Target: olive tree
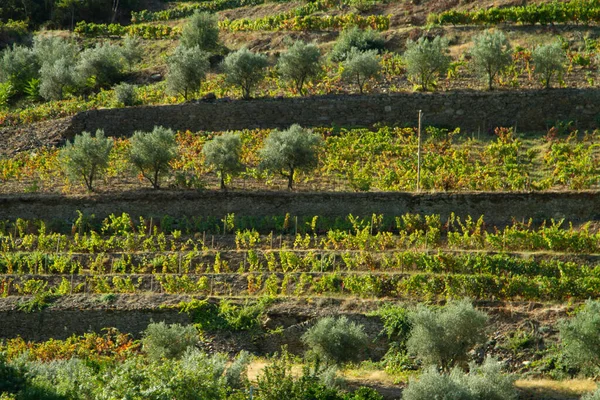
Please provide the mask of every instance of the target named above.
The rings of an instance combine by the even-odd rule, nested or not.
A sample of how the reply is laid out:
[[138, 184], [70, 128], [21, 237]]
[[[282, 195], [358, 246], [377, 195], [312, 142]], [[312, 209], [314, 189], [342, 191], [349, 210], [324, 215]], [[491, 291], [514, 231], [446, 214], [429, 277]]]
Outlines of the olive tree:
[[563, 72], [567, 61], [567, 56], [559, 41], [555, 41], [555, 42], [538, 46], [532, 52], [532, 60], [535, 74], [539, 76], [543, 84], [546, 89], [550, 88], [550, 84], [551, 80], [554, 76]]
[[420, 305], [408, 315], [412, 325], [411, 333], [407, 343], [407, 349], [410, 354], [415, 354], [425, 365], [437, 365], [447, 372], [455, 365], [467, 362], [467, 352], [485, 339], [485, 330], [488, 318], [485, 313], [474, 308], [469, 300], [465, 300], [449, 302], [444, 308], [434, 309]]
[[126, 35], [120, 48], [121, 55], [125, 61], [127, 65], [130, 72], [132, 71], [134, 65], [142, 59], [142, 49], [140, 46], [140, 41], [136, 36]]
[[141, 174], [152, 184], [153, 188], [158, 189], [160, 186], [160, 174], [167, 173], [170, 169], [170, 162], [177, 156], [177, 145], [174, 132], [170, 129], [162, 127], [154, 127], [153, 132], [148, 132], [136, 131], [130, 141], [131, 146], [130, 151], [129, 158], [132, 164], [139, 169]]
[[583, 308], [574, 316], [570, 319], [559, 322], [559, 328], [562, 351], [569, 363], [580, 369], [585, 373], [596, 376], [600, 367], [600, 302], [596, 301], [588, 300]]
[[218, 22], [216, 15], [206, 12], [196, 11], [191, 17], [188, 23], [184, 26], [180, 41], [181, 45], [186, 48], [191, 48], [198, 47], [202, 50], [211, 52], [218, 48], [219, 33]]
[[360, 93], [362, 94], [366, 81], [377, 76], [380, 70], [380, 66], [376, 50], [364, 51], [360, 51], [355, 48], [353, 48], [349, 53], [346, 59], [342, 64], [342, 79], [346, 81], [355, 83], [358, 85]]
[[472, 62], [475, 69], [480, 76], [487, 80], [489, 90], [493, 90], [493, 81], [496, 75], [507, 67], [512, 62], [512, 51], [510, 43], [502, 31], [487, 31], [474, 37], [474, 45], [470, 52], [472, 57]]
[[384, 48], [384, 40], [380, 33], [372, 29], [362, 30], [356, 26], [342, 31], [331, 52], [331, 60], [339, 62], [344, 61], [353, 47], [361, 51], [374, 50], [381, 52]]
[[63, 167], [69, 178], [73, 180], [83, 180], [88, 190], [93, 191], [93, 185], [96, 178], [107, 168], [110, 154], [113, 146], [113, 140], [110, 138], [105, 138], [103, 130], [99, 129], [94, 136], [85, 131], [80, 135], [76, 135], [72, 143], [68, 141], [64, 148], [60, 151], [60, 156]]
[[423, 90], [428, 90], [434, 86], [437, 77], [442, 73], [447, 71], [451, 59], [448, 53], [448, 43], [447, 39], [437, 36], [432, 40], [422, 37], [415, 41], [409, 39], [403, 56], [407, 66], [407, 71], [410, 78]]
[[14, 92], [21, 93], [29, 80], [38, 77], [38, 73], [39, 65], [36, 57], [33, 51], [27, 47], [14, 45], [5, 49], [0, 56], [0, 82], [4, 83], [8, 82], [12, 85]]
[[294, 175], [297, 170], [309, 170], [316, 167], [318, 160], [318, 149], [322, 142], [321, 138], [309, 130], [302, 128], [300, 125], [294, 124], [289, 129], [281, 131], [275, 130], [270, 133], [265, 140], [263, 148], [258, 152], [261, 159], [260, 168], [279, 173], [284, 177], [288, 179], [288, 189], [292, 190]]
[[303, 95], [303, 87], [305, 82], [319, 74], [321, 70], [321, 63], [320, 65], [321, 54], [318, 48], [315, 44], [308, 44], [302, 41], [298, 40], [284, 53], [280, 57], [277, 65], [278, 71], [282, 78], [293, 83], [296, 90]]
[[167, 90], [172, 94], [181, 94], [187, 101], [189, 96], [197, 93], [200, 89], [201, 82], [205, 79], [206, 74], [210, 68], [210, 64], [208, 59], [209, 55], [198, 47], [187, 48], [179, 45], [168, 59]]
[[361, 351], [367, 345], [368, 337], [364, 331], [364, 326], [350, 321], [347, 317], [343, 316], [338, 318], [328, 317], [322, 318], [305, 333], [301, 339], [304, 344], [309, 347], [314, 354], [326, 360], [327, 362], [339, 364], [352, 361], [360, 361]]
[[51, 63], [44, 63], [40, 70], [40, 85], [39, 90], [42, 97], [47, 100], [59, 100], [64, 98], [65, 92], [68, 88], [74, 88], [77, 84], [76, 72], [71, 60], [65, 58], [61, 58]]
[[124, 65], [120, 47], [110, 44], [102, 44], [98, 43], [94, 47], [86, 49], [81, 53], [79, 62], [76, 68], [81, 84], [93, 87], [109, 87], [121, 78]]
[[225, 133], [206, 142], [202, 150], [205, 157], [206, 164], [213, 166], [217, 169], [220, 177], [220, 189], [226, 189], [225, 182], [225, 175], [239, 172], [243, 167], [240, 161], [240, 154], [242, 145], [240, 135], [233, 133]]
[[223, 67], [226, 77], [226, 83], [240, 87], [244, 99], [250, 98], [251, 92], [264, 78], [267, 65], [267, 58], [265, 55], [254, 53], [246, 48], [243, 48], [226, 56], [223, 62]]

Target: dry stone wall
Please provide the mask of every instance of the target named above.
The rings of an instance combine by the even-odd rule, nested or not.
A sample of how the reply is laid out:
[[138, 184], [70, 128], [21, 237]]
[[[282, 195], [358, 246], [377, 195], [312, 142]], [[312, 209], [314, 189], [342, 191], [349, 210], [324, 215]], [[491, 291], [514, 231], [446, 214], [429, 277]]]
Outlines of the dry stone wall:
[[285, 128], [294, 123], [309, 127], [320, 126], [368, 126], [378, 123], [385, 123], [412, 126], [416, 125], [418, 109], [424, 111], [424, 124], [448, 127], [460, 127], [464, 130], [487, 132], [498, 126], [516, 126], [518, 130], [537, 131], [544, 130], [557, 121], [573, 120], [578, 128], [585, 129], [595, 128], [600, 120], [600, 91], [593, 89], [557, 89], [547, 90], [482, 92], [478, 91], [460, 91], [429, 93], [406, 93], [367, 95], [320, 96], [303, 98], [286, 98], [227, 101], [223, 99], [178, 105], [91, 110], [77, 114], [73, 119], [68, 135], [73, 135], [85, 130], [92, 131], [103, 128], [108, 136], [128, 136], [136, 130], [151, 130], [156, 124], [179, 130], [198, 131], [202, 130], [217, 131], [251, 128]]

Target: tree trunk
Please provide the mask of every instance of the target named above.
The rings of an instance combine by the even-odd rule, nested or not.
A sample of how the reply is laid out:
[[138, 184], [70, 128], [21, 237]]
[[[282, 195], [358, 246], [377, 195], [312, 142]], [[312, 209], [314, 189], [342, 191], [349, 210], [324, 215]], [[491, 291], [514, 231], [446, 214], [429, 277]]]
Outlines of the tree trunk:
[[293, 168], [290, 168], [290, 172], [288, 176], [288, 190], [293, 190], [293, 182], [294, 172], [295, 172]]
[[224, 172], [221, 171], [220, 174], [220, 188], [221, 190], [225, 190], [226, 188], [224, 180]]

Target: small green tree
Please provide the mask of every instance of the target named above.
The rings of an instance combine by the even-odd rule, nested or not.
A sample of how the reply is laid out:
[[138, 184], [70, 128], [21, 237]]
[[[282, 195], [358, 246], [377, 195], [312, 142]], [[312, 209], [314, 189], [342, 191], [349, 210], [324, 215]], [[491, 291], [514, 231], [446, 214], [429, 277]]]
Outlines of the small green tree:
[[39, 76], [38, 71], [40, 65], [37, 60], [33, 51], [26, 47], [13, 45], [15, 46], [7, 48], [1, 53], [0, 62], [0, 83], [9, 83], [13, 86], [13, 91], [17, 93], [22, 93], [24, 88], [29, 80]]
[[110, 87], [121, 78], [124, 64], [120, 48], [117, 46], [109, 44], [96, 44], [96, 46], [85, 50], [81, 53], [79, 62], [76, 68], [81, 84], [96, 88]]
[[132, 71], [134, 65], [139, 62], [142, 58], [142, 50], [140, 41], [136, 36], [126, 35], [120, 48], [121, 54], [127, 65], [130, 72]]
[[493, 81], [496, 75], [507, 67], [512, 62], [512, 51], [510, 43], [502, 31], [497, 30], [493, 31], [487, 31], [474, 37], [474, 45], [471, 51], [473, 65], [478, 74], [483, 78], [487, 80], [489, 90], [493, 90]]
[[181, 358], [188, 349], [193, 348], [199, 344], [199, 336], [196, 328], [192, 325], [185, 326], [178, 324], [174, 324], [168, 325], [164, 322], [149, 324], [143, 334], [142, 343], [143, 349], [150, 359], [156, 361], [163, 359], [174, 359]]
[[431, 40], [423, 37], [419, 38], [416, 42], [409, 39], [403, 56], [406, 63], [409, 76], [422, 90], [428, 90], [435, 86], [436, 78], [442, 73], [447, 71], [451, 59], [448, 53], [448, 40], [438, 36]]
[[118, 106], [131, 106], [135, 105], [137, 101], [137, 97], [135, 89], [136, 89], [136, 86], [131, 84], [125, 83], [120, 83], [114, 87], [115, 99]]
[[271, 132], [264, 142], [264, 146], [259, 152], [261, 160], [260, 168], [280, 173], [284, 177], [288, 179], [288, 189], [292, 191], [293, 185], [293, 181], [296, 170], [309, 170], [316, 167], [318, 160], [318, 149], [322, 142], [321, 138], [317, 135], [299, 125], [295, 124], [288, 129], [283, 131], [275, 130]]
[[44, 36], [40, 34], [34, 36], [32, 49], [37, 59], [38, 66], [46, 63], [53, 64], [60, 59], [67, 59], [72, 65], [76, 64], [80, 51], [77, 45], [73, 42], [57, 36]]
[[359, 361], [361, 356], [361, 351], [367, 345], [368, 338], [364, 331], [364, 327], [351, 321], [347, 317], [343, 316], [338, 318], [326, 317], [321, 319], [302, 336], [303, 343], [308, 346], [313, 354], [330, 362], [338, 364], [353, 361]]
[[223, 67], [226, 77], [226, 83], [240, 87], [244, 99], [250, 98], [251, 92], [264, 78], [267, 65], [267, 58], [265, 55], [253, 53], [246, 48], [243, 48], [226, 56], [223, 62]]
[[454, 365], [466, 363], [468, 351], [485, 339], [485, 330], [488, 318], [485, 313], [475, 309], [468, 299], [457, 301], [452, 301], [442, 308], [436, 310], [420, 305], [409, 315], [412, 325], [412, 330], [407, 343], [408, 352], [417, 356], [424, 364], [440, 366], [444, 371], [449, 371]]
[[320, 62], [321, 54], [318, 48], [315, 44], [306, 44], [305, 42], [298, 40], [284, 53], [280, 57], [277, 65], [278, 71], [282, 78], [293, 83], [294, 87], [300, 94], [304, 94], [303, 89], [304, 84], [310, 79], [317, 76], [321, 71], [321, 66]]
[[559, 328], [562, 351], [564, 355], [570, 364], [580, 369], [586, 374], [593, 376], [597, 375], [600, 365], [600, 301], [587, 300], [583, 309], [570, 319], [559, 322]]
[[554, 43], [541, 45], [535, 48], [532, 53], [532, 60], [535, 74], [539, 76], [544, 86], [544, 88], [549, 89], [551, 80], [554, 76], [563, 72], [567, 61], [567, 56], [559, 41], [552, 42]]
[[220, 46], [218, 45], [219, 35], [218, 20], [215, 14], [204, 12], [196, 11], [192, 16], [189, 21], [184, 27], [182, 33], [180, 41], [181, 45], [186, 48], [192, 48], [199, 47], [201, 50], [209, 52], [214, 51]]
[[139, 169], [141, 174], [152, 184], [153, 188], [158, 189], [160, 186], [160, 174], [167, 173], [170, 169], [170, 162], [177, 156], [177, 145], [174, 132], [170, 129], [162, 127], [154, 127], [153, 132], [148, 132], [136, 131], [130, 140], [131, 146], [129, 158], [132, 164]]
[[104, 131], [100, 129], [96, 131], [95, 137], [92, 137], [90, 133], [85, 131], [75, 137], [73, 142], [67, 142], [66, 146], [61, 150], [60, 154], [63, 166], [69, 178], [73, 180], [83, 180], [88, 190], [93, 191], [93, 185], [96, 178], [107, 168], [110, 154], [113, 146], [113, 139], [104, 137]]
[[226, 189], [225, 182], [225, 174], [233, 174], [240, 171], [243, 167], [240, 161], [240, 156], [242, 145], [240, 135], [233, 133], [225, 133], [205, 143], [202, 151], [205, 157], [206, 164], [214, 166], [218, 171], [220, 178], [220, 189]]
[[67, 90], [71, 88], [75, 88], [77, 84], [76, 73], [71, 60], [65, 58], [61, 58], [52, 63], [44, 63], [40, 71], [40, 82], [39, 93], [45, 100], [58, 100], [63, 99]]
[[358, 85], [360, 93], [362, 94], [366, 81], [377, 76], [380, 70], [380, 66], [376, 50], [363, 51], [353, 48], [348, 54], [346, 59], [342, 64], [343, 68], [342, 73], [342, 79], [346, 81], [355, 83]]
[[384, 40], [380, 33], [372, 29], [363, 30], [357, 27], [351, 27], [351, 28], [344, 30], [340, 35], [333, 48], [330, 56], [332, 61], [340, 62], [345, 60], [353, 47], [361, 51], [376, 50], [378, 53], [384, 50]]
[[210, 68], [210, 64], [208, 59], [209, 55], [198, 47], [188, 48], [178, 46], [168, 60], [167, 88], [170, 93], [182, 95], [186, 100], [192, 95], [196, 93], [200, 90], [200, 86]]

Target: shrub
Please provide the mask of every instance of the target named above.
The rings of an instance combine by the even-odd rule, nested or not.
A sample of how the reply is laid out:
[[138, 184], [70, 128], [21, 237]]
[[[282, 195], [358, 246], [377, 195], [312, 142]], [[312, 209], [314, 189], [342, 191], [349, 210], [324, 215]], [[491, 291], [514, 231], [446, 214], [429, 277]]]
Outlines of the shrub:
[[76, 61], [79, 55], [80, 50], [76, 44], [63, 38], [55, 36], [46, 36], [38, 35], [34, 37], [32, 49], [37, 59], [38, 65], [49, 64], [53, 64], [60, 59], [67, 59], [72, 66]]
[[298, 40], [284, 53], [280, 57], [277, 65], [278, 71], [282, 78], [292, 82], [298, 93], [303, 94], [303, 86], [309, 79], [317, 76], [321, 70], [320, 60], [321, 56], [319, 49], [315, 44], [306, 44], [305, 42]]
[[342, 31], [331, 52], [331, 59], [338, 62], [346, 60], [345, 59], [353, 47], [360, 51], [375, 50], [381, 52], [384, 48], [384, 41], [381, 35], [376, 31], [371, 29], [363, 30], [357, 27], [352, 27], [352, 28]]
[[512, 59], [512, 53], [510, 43], [501, 31], [488, 31], [474, 37], [474, 45], [471, 50], [472, 60], [475, 69], [482, 78], [487, 79], [489, 91], [493, 89], [493, 83], [494, 77], [511, 63]]
[[313, 354], [324, 359], [329, 362], [338, 363], [343, 363], [353, 361], [359, 361], [362, 349], [366, 346], [368, 338], [364, 331], [363, 326], [350, 321], [347, 317], [343, 316], [338, 318], [326, 317], [321, 319], [302, 336], [303, 343], [308, 346]]
[[9, 101], [12, 96], [14, 91], [13, 88], [12, 84], [9, 82], [3, 82], [5, 83], [0, 83], [0, 110], [4, 108], [8, 107]]
[[132, 106], [137, 103], [136, 86], [131, 84], [125, 83], [121, 83], [114, 87], [115, 99], [116, 103], [121, 106]]
[[198, 46], [191, 48], [186, 48], [182, 46], [178, 46], [172, 55], [167, 60], [168, 65], [167, 86], [168, 91], [173, 94], [180, 94], [187, 100], [189, 96], [197, 93], [200, 89], [201, 82], [204, 80], [210, 66], [208, 53], [201, 50]]
[[181, 358], [188, 349], [199, 345], [199, 338], [196, 329], [191, 325], [185, 326], [178, 324], [174, 324], [168, 325], [163, 322], [149, 324], [143, 334], [142, 345], [145, 352], [151, 360], [156, 361], [164, 359], [176, 359]]
[[127, 65], [130, 72], [134, 65], [139, 62], [142, 58], [142, 50], [140, 41], [137, 37], [130, 35], [126, 35], [120, 48], [121, 54]]
[[136, 131], [130, 141], [131, 146], [130, 153], [130, 160], [133, 165], [139, 169], [141, 174], [152, 184], [153, 188], [158, 189], [160, 186], [160, 175], [168, 172], [170, 168], [169, 163], [177, 156], [177, 145], [173, 131], [163, 127], [155, 127], [152, 132], [148, 132]]
[[517, 394], [513, 384], [514, 379], [501, 373], [502, 365], [494, 359], [487, 357], [482, 366], [471, 365], [470, 372], [467, 374], [456, 368], [447, 374], [441, 373], [433, 366], [426, 370], [418, 380], [411, 379], [408, 386], [403, 392], [402, 400], [429, 400], [433, 399], [446, 400], [513, 400], [517, 398]]
[[103, 130], [97, 130], [94, 138], [89, 132], [84, 132], [80, 135], [75, 136], [73, 143], [67, 142], [66, 146], [61, 151], [61, 157], [63, 164], [65, 170], [70, 179], [76, 180], [83, 179], [88, 190], [92, 191], [95, 179], [105, 170], [108, 165], [109, 156], [114, 142], [109, 138], [105, 138]]
[[584, 394], [581, 398], [581, 400], [600, 400], [600, 389], [597, 389], [595, 392], [589, 393]]
[[428, 90], [435, 86], [436, 78], [442, 73], [447, 71], [450, 61], [450, 57], [448, 54], [448, 40], [438, 36], [431, 40], [424, 37], [419, 38], [416, 42], [409, 39], [407, 42], [407, 47], [403, 57], [407, 65], [407, 71], [411, 79], [423, 90]]
[[201, 50], [209, 52], [218, 49], [219, 32], [218, 21], [216, 15], [206, 12], [196, 11], [192, 16], [189, 21], [184, 27], [182, 33], [180, 41], [181, 45], [186, 48], [192, 48], [199, 47]]
[[205, 157], [206, 164], [214, 166], [218, 171], [220, 178], [220, 188], [225, 190], [225, 174], [233, 174], [240, 171], [243, 167], [240, 161], [242, 142], [239, 134], [231, 133], [226, 133], [215, 137], [211, 140], [206, 142], [202, 150]]
[[596, 376], [600, 365], [600, 302], [596, 301], [588, 300], [583, 308], [574, 316], [570, 319], [561, 321], [559, 325], [560, 337], [561, 345], [563, 354], [570, 364], [580, 369], [586, 374]]
[[123, 61], [120, 48], [117, 46], [109, 44], [96, 44], [95, 47], [84, 50], [81, 54], [79, 62], [76, 69], [81, 83], [94, 88], [101, 87], [109, 87], [121, 78], [123, 67]]
[[377, 53], [375, 50], [367, 51], [360, 51], [355, 48], [352, 48], [343, 64], [342, 79], [347, 81], [356, 83], [358, 85], [361, 95], [366, 81], [378, 75], [380, 69], [380, 65], [377, 57]]
[[553, 76], [561, 73], [564, 71], [567, 60], [566, 54], [559, 41], [555, 41], [554, 43], [537, 46], [532, 52], [532, 60], [535, 74], [539, 76], [543, 84], [546, 89], [550, 88], [550, 83]]
[[264, 79], [267, 62], [266, 56], [254, 53], [245, 48], [243, 48], [226, 56], [223, 62], [223, 67], [226, 77], [226, 83], [240, 87], [244, 99], [250, 98], [252, 90]]
[[65, 92], [75, 87], [76, 85], [76, 77], [72, 62], [66, 58], [61, 58], [53, 63], [44, 63], [40, 71], [40, 84], [39, 91], [41, 96], [47, 100], [60, 100], [64, 98]]
[[467, 352], [484, 339], [487, 320], [487, 315], [475, 309], [467, 299], [459, 301], [452, 301], [442, 308], [436, 310], [420, 305], [409, 316], [413, 327], [407, 343], [408, 352], [417, 356], [424, 364], [440, 366], [444, 371], [449, 371], [452, 366], [467, 362]]
[[281, 173], [282, 176], [288, 179], [288, 190], [293, 189], [293, 181], [296, 170], [309, 170], [316, 167], [318, 160], [318, 149], [322, 142], [321, 138], [317, 135], [306, 129], [294, 123], [289, 129], [282, 131], [275, 130], [271, 132], [264, 142], [263, 148], [258, 152], [261, 159], [260, 168]]
[[11, 84], [15, 93], [22, 93], [24, 88], [29, 80], [38, 76], [39, 65], [33, 51], [25, 46], [15, 46], [7, 48], [1, 53], [0, 62], [0, 82], [6, 83], [7, 82]]

